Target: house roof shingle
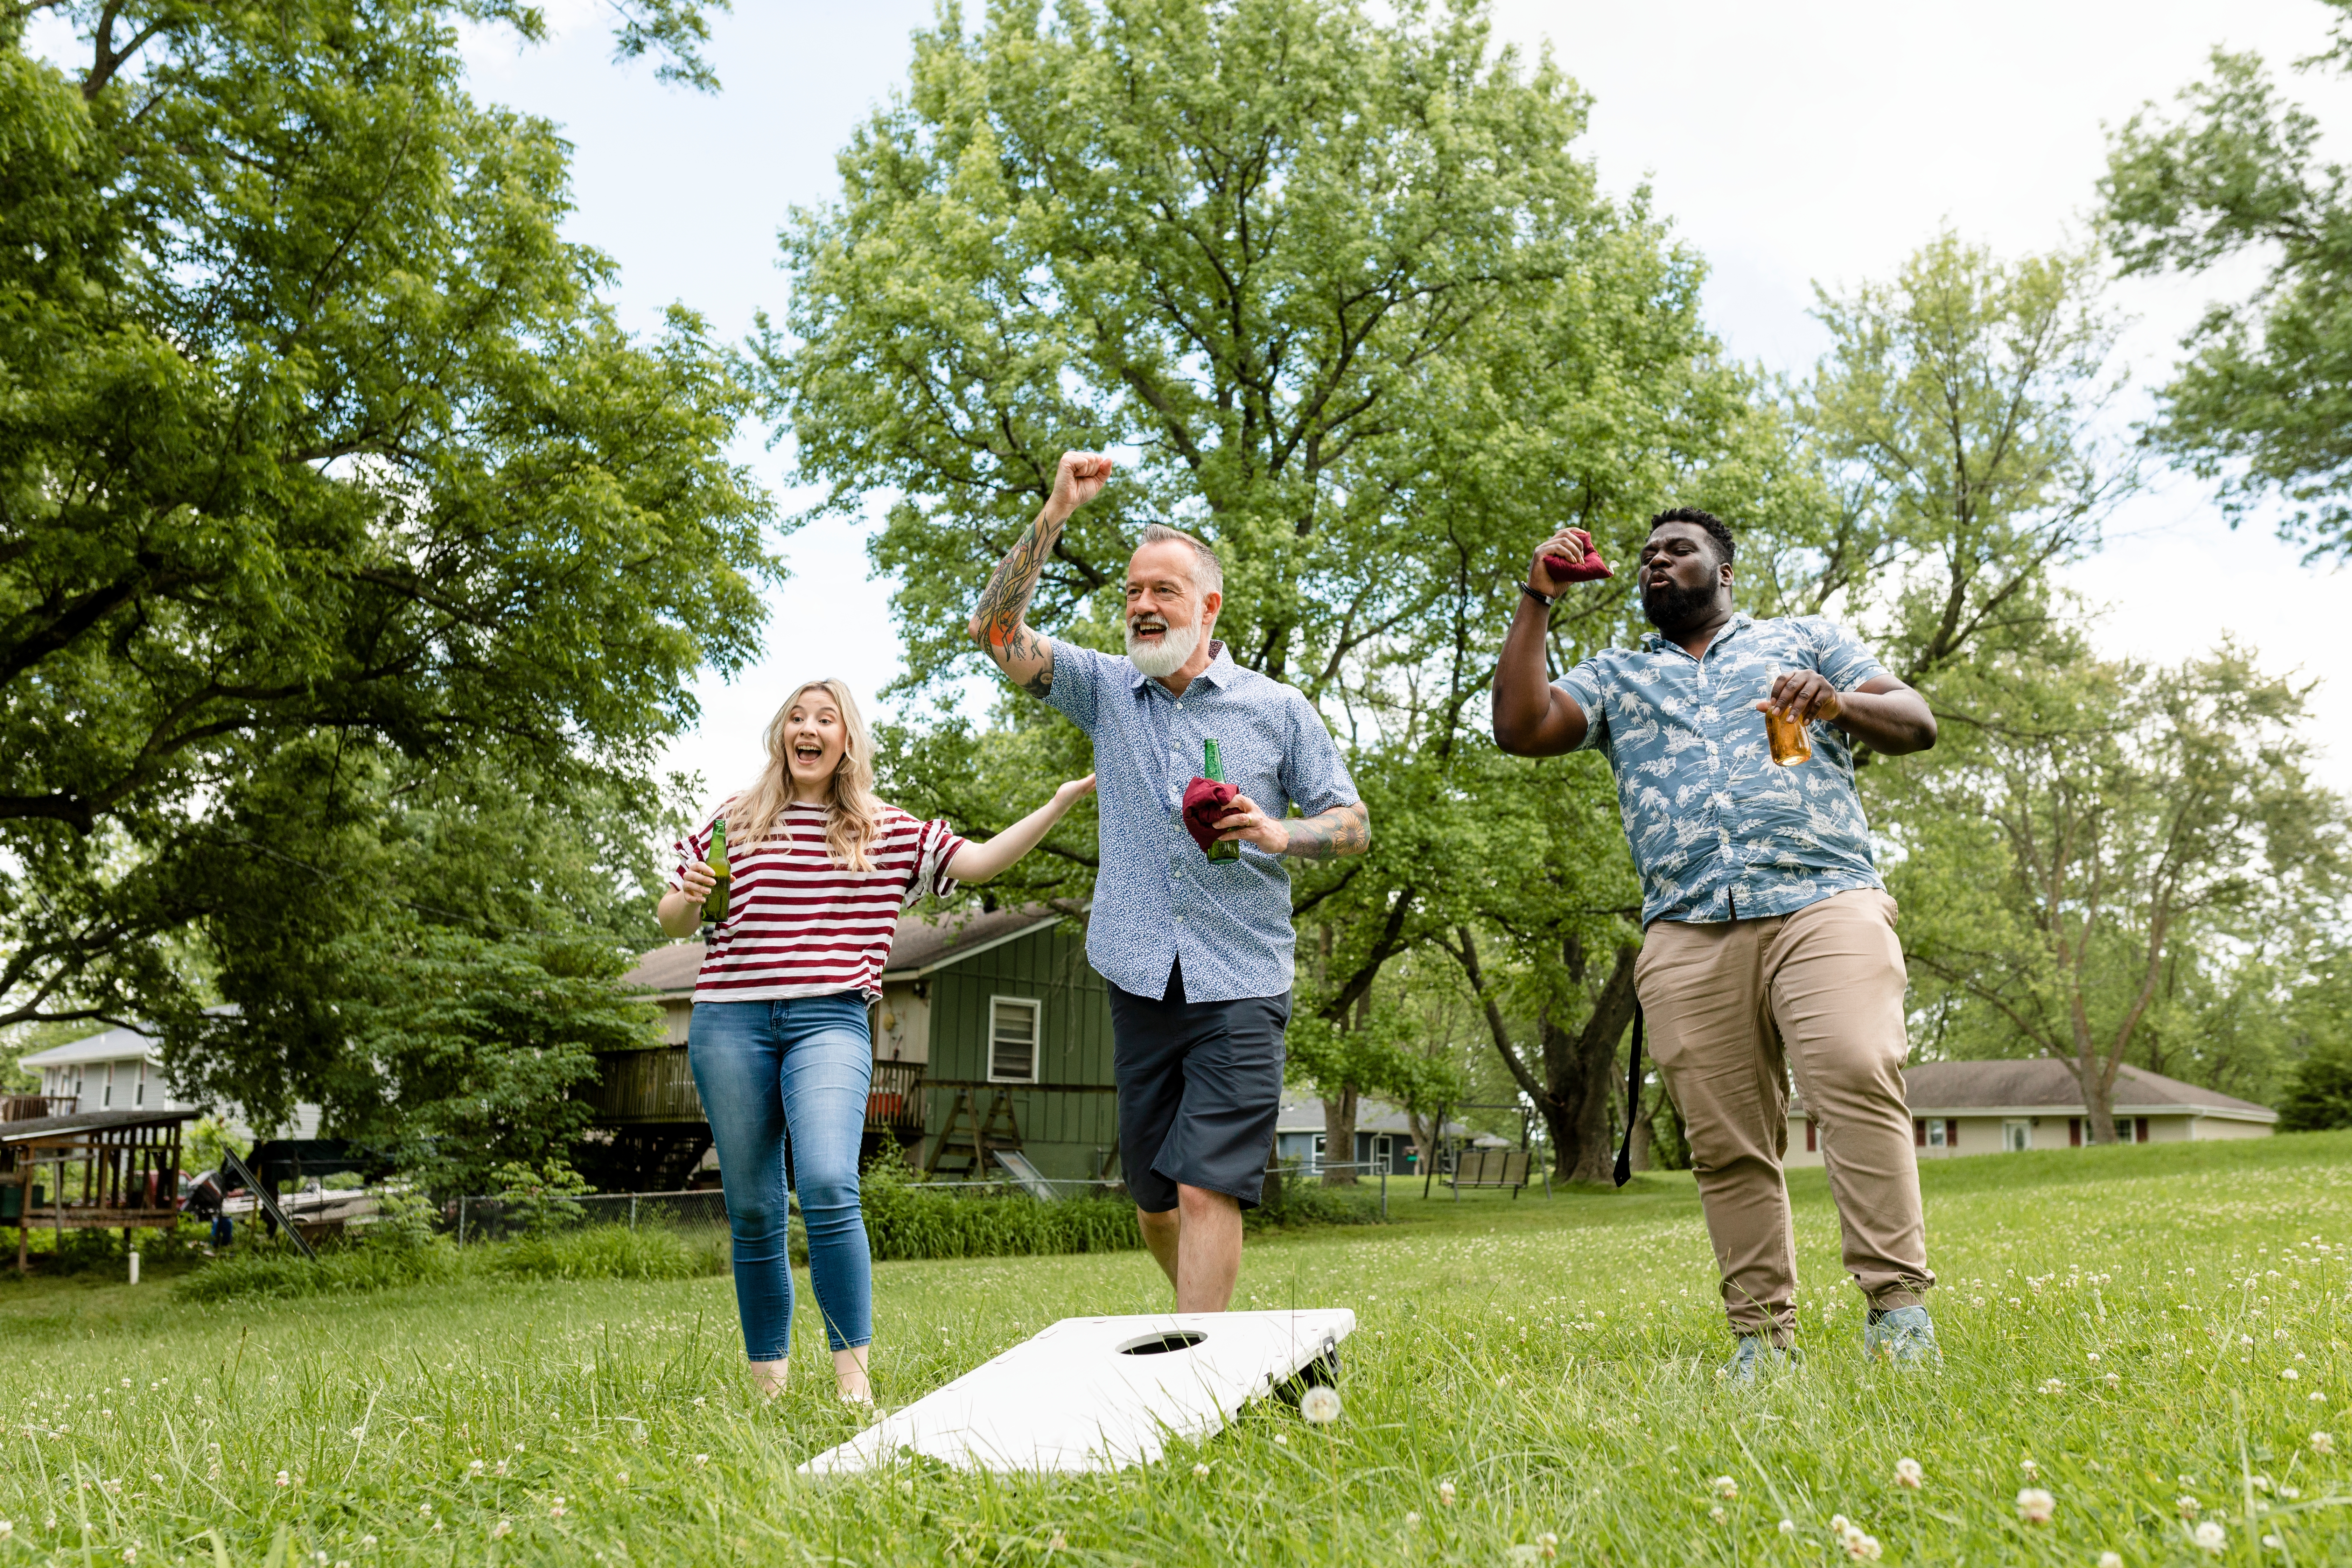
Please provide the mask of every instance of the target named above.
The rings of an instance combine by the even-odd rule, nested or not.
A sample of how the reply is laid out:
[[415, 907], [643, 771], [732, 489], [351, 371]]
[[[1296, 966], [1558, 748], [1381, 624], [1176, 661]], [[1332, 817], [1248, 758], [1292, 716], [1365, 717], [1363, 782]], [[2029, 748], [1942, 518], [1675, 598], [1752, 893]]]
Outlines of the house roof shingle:
[[[1906, 1099], [1915, 1116], [2000, 1112], [2086, 1115], [2082, 1089], [2069, 1066], [2052, 1058], [1923, 1062], [1905, 1070]], [[2275, 1121], [2277, 1113], [2267, 1107], [2128, 1065], [2119, 1068], [2111, 1098], [2116, 1113], [2217, 1115], [2230, 1120]], [[1791, 1097], [1792, 1112], [1802, 1112], [1801, 1097]]]

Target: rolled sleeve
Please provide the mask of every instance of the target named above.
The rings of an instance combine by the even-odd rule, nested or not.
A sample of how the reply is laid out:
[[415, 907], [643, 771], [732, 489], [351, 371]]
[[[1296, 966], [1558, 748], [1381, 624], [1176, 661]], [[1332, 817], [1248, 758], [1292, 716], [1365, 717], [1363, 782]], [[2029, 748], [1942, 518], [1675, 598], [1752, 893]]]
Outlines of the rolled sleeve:
[[1814, 648], [1815, 669], [1839, 691], [1853, 691], [1871, 680], [1886, 676], [1888, 672], [1851, 632], [1824, 617], [1805, 617], [1806, 630]]
[[1360, 803], [1360, 797], [1334, 739], [1304, 695], [1292, 691], [1289, 703], [1291, 733], [1283, 765], [1283, 784], [1286, 796], [1302, 816], [1314, 816], [1337, 807]]
[[1128, 662], [1055, 638], [1048, 638], [1053, 657], [1052, 677], [1043, 700], [1066, 717], [1090, 736], [1096, 733], [1107, 667], [1129, 668]]
[[953, 858], [969, 841], [955, 833], [945, 820], [929, 820], [921, 826], [918, 852], [902, 900], [901, 910], [913, 908], [927, 894], [943, 900], [951, 897], [959, 885], [949, 871]]
[[1585, 659], [1563, 674], [1554, 684], [1576, 702], [1587, 720], [1585, 732], [1574, 750], [1605, 750], [1608, 742], [1604, 695], [1606, 675], [1597, 657]]

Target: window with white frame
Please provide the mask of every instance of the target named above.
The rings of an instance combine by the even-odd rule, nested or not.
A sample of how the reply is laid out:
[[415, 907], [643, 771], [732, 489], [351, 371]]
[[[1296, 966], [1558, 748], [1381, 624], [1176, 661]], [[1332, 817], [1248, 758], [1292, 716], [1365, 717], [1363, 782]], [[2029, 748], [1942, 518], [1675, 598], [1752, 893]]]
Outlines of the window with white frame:
[[1036, 1082], [1042, 1028], [1042, 1001], [1028, 998], [996, 996], [991, 999], [991, 1026], [987, 1078], [992, 1082]]
[[101, 1107], [111, 1107], [113, 1098], [115, 1063], [110, 1062], [105, 1065], [105, 1071], [101, 1102]]
[[2003, 1145], [2006, 1152], [2029, 1152], [2032, 1146], [2031, 1121], [2027, 1120], [2008, 1120], [2003, 1122]]
[[1939, 1118], [1930, 1118], [1926, 1123], [1927, 1145], [1935, 1148], [1944, 1148], [1948, 1143], [1946, 1120]]

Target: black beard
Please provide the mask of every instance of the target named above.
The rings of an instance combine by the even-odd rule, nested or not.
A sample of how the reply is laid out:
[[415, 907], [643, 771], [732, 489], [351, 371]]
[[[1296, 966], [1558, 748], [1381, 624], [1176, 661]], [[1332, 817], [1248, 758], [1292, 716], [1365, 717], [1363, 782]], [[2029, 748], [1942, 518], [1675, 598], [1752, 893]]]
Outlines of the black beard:
[[1643, 589], [1643, 604], [1646, 618], [1659, 631], [1671, 638], [1680, 637], [1704, 622], [1717, 609], [1717, 589], [1713, 585], [1686, 589], [1669, 583]]

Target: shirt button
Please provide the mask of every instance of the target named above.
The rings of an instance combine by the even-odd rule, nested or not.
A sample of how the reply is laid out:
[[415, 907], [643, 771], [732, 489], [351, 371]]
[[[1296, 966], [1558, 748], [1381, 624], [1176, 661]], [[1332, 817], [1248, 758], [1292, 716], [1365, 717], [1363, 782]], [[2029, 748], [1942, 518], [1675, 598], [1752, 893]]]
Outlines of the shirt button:
[[1171, 876], [1177, 879], [1181, 879], [1182, 873], [1180, 868], [1171, 871]]
[[1183, 916], [1178, 915], [1173, 918], [1173, 923], [1180, 924], [1183, 923]]

